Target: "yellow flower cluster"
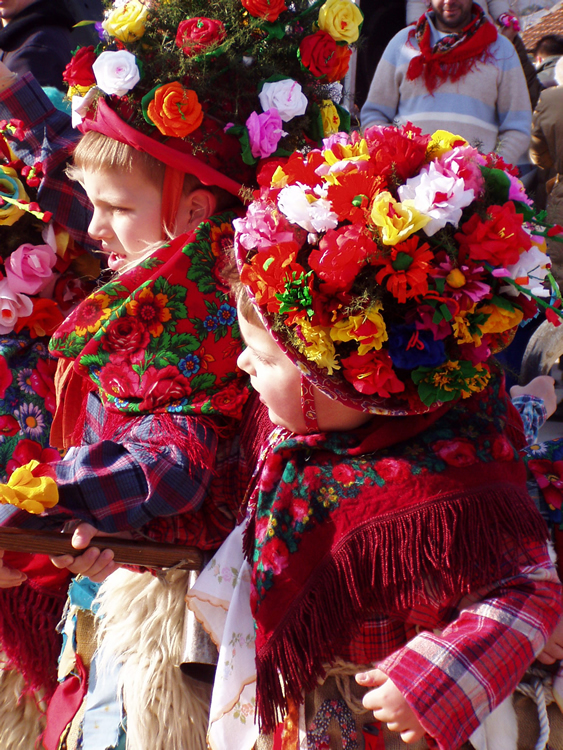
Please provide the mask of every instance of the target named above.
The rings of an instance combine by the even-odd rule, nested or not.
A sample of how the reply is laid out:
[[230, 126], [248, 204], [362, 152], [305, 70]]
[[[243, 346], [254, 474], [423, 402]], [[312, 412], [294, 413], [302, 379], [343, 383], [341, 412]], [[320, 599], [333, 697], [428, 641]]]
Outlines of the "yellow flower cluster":
[[29, 463], [16, 469], [12, 474], [6, 485], [0, 485], [0, 503], [13, 505], [29, 513], [40, 514], [44, 512], [45, 508], [51, 508], [57, 504], [59, 495], [56, 483], [50, 476], [35, 476], [33, 472], [40, 464], [34, 460]]

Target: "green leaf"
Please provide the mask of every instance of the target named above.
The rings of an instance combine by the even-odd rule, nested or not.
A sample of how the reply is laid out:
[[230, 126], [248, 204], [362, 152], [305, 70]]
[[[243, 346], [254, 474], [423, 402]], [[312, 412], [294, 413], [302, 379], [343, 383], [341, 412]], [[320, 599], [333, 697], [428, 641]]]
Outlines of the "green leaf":
[[193, 352], [197, 350], [200, 346], [200, 340], [196, 337], [192, 335], [187, 333], [182, 333], [174, 336], [173, 341], [173, 346], [175, 350], [179, 350], [183, 352]]
[[216, 376], [211, 373], [200, 373], [192, 378], [190, 384], [193, 390], [200, 390], [204, 391], [214, 386], [216, 381]]
[[493, 295], [491, 302], [498, 307], [505, 310], [509, 312], [514, 312], [515, 308], [513, 304], [507, 299], [496, 295]]

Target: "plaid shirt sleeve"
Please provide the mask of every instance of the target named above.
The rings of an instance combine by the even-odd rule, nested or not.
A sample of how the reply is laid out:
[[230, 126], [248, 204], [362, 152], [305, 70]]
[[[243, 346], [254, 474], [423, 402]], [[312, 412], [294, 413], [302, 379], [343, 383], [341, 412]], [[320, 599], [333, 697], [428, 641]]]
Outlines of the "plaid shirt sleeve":
[[[59, 491], [59, 503], [41, 516], [33, 516], [21, 511], [2, 514], [4, 525], [17, 526], [25, 528], [58, 528], [68, 520], [76, 519], [87, 522], [106, 533], [140, 529], [155, 518], [197, 513], [207, 496], [214, 472], [195, 463], [174, 444], [164, 444], [160, 435], [156, 438], [151, 435], [151, 426], [154, 418], [151, 414], [128, 431], [126, 439], [118, 443], [106, 440], [71, 449], [62, 461], [53, 464]], [[197, 437], [210, 458], [208, 465], [213, 465], [217, 447], [217, 437], [213, 431], [197, 426]], [[186, 422], [186, 418], [180, 415], [173, 415], [178, 426]]]
[[541, 545], [528, 550], [529, 558], [522, 561], [520, 574], [500, 580], [494, 588], [477, 593], [469, 604], [461, 603], [458, 617], [438, 635], [432, 632], [422, 632], [378, 665], [400, 690], [430, 737], [432, 746], [444, 750], [460, 747], [492, 710], [513, 692], [522, 675], [542, 648], [557, 622], [561, 611], [561, 587], [554, 567], [549, 558], [546, 546]]
[[64, 173], [68, 160], [80, 133], [72, 127], [69, 116], [55, 108], [32, 75], [28, 72], [0, 94], [0, 120], [22, 120], [26, 139], [20, 141], [14, 136], [8, 138], [11, 147], [17, 157], [30, 166], [41, 160], [45, 174], [38, 191], [38, 201], [43, 209], [52, 213], [55, 221], [68, 231], [75, 241], [82, 247], [90, 251], [99, 250], [98, 245], [88, 235], [87, 231], [92, 212], [91, 205], [82, 187], [77, 183], [70, 181]]

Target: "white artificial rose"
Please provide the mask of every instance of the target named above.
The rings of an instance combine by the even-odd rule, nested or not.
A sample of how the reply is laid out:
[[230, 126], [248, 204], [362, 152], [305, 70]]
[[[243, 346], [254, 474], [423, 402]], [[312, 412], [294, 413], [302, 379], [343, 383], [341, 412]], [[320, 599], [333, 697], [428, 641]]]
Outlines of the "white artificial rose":
[[292, 79], [284, 79], [276, 82], [266, 82], [263, 87], [259, 97], [262, 108], [265, 111], [274, 108], [279, 112], [282, 121], [287, 122], [297, 116], [304, 115], [307, 108], [308, 101], [302, 90], [301, 85]]
[[126, 50], [102, 52], [93, 64], [93, 70], [98, 87], [108, 95], [123, 96], [137, 84], [140, 79], [140, 75], [135, 56]]

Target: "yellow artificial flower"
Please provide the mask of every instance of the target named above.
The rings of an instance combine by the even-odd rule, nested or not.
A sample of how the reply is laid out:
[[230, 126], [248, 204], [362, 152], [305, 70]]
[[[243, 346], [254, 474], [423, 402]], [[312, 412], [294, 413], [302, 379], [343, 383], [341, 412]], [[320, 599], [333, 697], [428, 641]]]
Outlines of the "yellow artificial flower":
[[29, 463], [14, 470], [6, 485], [0, 485], [0, 504], [11, 504], [27, 512], [34, 514], [42, 514], [46, 508], [51, 508], [57, 504], [59, 495], [56, 483], [50, 476], [35, 476], [33, 472], [40, 465], [38, 461], [34, 460]]
[[523, 313], [520, 309], [507, 310], [499, 307], [493, 304], [489, 304], [478, 308], [476, 312], [481, 313], [488, 314], [489, 316], [485, 323], [479, 326], [483, 334], [490, 333], [501, 333], [516, 327], [523, 320]]
[[320, 111], [324, 137], [328, 137], [338, 132], [340, 128], [340, 117], [334, 103], [329, 99], [321, 101]]
[[374, 303], [367, 312], [339, 321], [330, 329], [330, 336], [335, 341], [356, 341], [361, 342], [358, 348], [358, 352], [361, 356], [373, 349], [380, 350], [383, 344], [388, 338], [385, 322], [380, 312], [383, 306], [379, 303]]
[[455, 145], [463, 145], [459, 143], [461, 142], [467, 146], [467, 141], [460, 136], [456, 135], [444, 130], [438, 130], [433, 133], [427, 148], [427, 158], [436, 159], [440, 158], [445, 153], [451, 150]]
[[470, 331], [470, 324], [467, 318], [467, 313], [463, 312], [455, 317], [452, 323], [452, 328], [458, 344], [473, 344], [480, 347], [482, 335], [476, 333], [472, 334]]
[[490, 371], [480, 363], [475, 366], [475, 368], [478, 372], [475, 376], [466, 380], [465, 383], [467, 390], [461, 390], [461, 395], [463, 399], [471, 397], [475, 393], [480, 392], [486, 388], [490, 379], [491, 375]]
[[411, 206], [406, 206], [396, 201], [388, 190], [378, 194], [374, 200], [371, 211], [371, 220], [381, 231], [381, 238], [384, 245], [394, 245], [405, 240], [413, 233], [420, 230], [431, 220], [430, 216], [423, 215]]
[[298, 339], [297, 347], [302, 354], [310, 361], [322, 368], [326, 368], [329, 375], [332, 375], [335, 369], [341, 369], [337, 363], [335, 348], [330, 336], [329, 328], [317, 326], [313, 326], [307, 319], [303, 319], [299, 323], [302, 335], [305, 340]]
[[281, 166], [278, 166], [272, 176], [270, 184], [272, 188], [280, 189], [286, 186], [288, 181], [288, 177]]
[[103, 29], [111, 36], [116, 38], [125, 43], [133, 42], [141, 38], [145, 32], [145, 22], [148, 14], [148, 10], [140, 0], [128, 0], [125, 4], [113, 10], [102, 24]]
[[9, 199], [14, 199], [21, 202], [29, 203], [30, 199], [26, 192], [23, 184], [19, 179], [16, 170], [3, 165], [0, 169], [0, 197], [8, 199], [0, 209], [0, 225], [11, 226], [21, 218], [25, 211], [17, 206], [9, 202]]
[[320, 29], [328, 33], [337, 42], [345, 42], [349, 44], [356, 42], [359, 39], [360, 27], [363, 21], [363, 14], [357, 5], [351, 0], [327, 0], [321, 8], [319, 12], [318, 24]]
[[369, 161], [370, 157], [367, 143], [365, 139], [361, 139], [353, 144], [339, 144], [338, 149], [338, 156], [330, 149], [323, 150], [323, 156], [326, 162], [329, 166], [348, 161], [350, 162]]

